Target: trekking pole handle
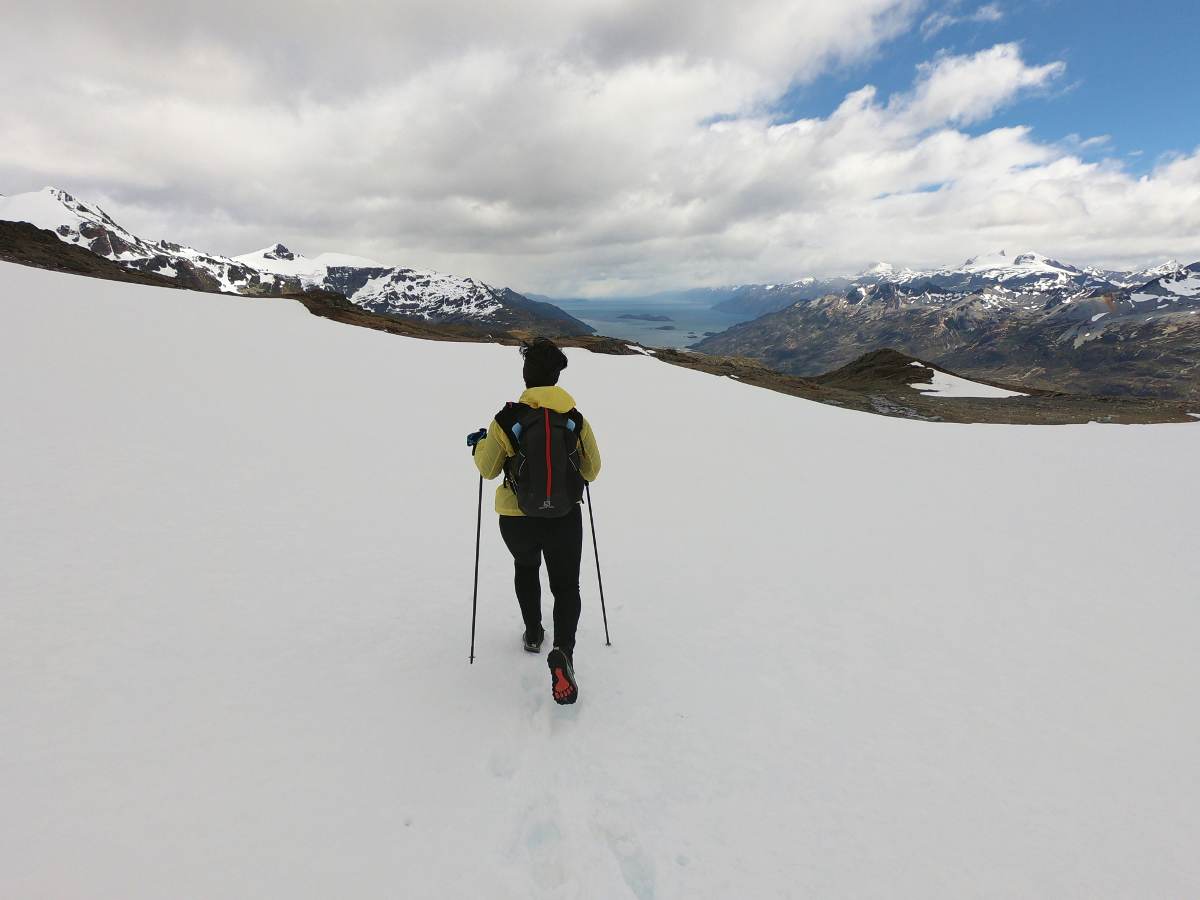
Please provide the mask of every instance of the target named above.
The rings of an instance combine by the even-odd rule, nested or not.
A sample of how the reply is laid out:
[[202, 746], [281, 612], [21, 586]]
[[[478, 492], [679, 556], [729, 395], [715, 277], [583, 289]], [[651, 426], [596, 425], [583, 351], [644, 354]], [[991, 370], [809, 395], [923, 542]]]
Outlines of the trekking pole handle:
[[487, 436], [487, 429], [481, 428], [478, 430], [469, 434], [468, 435], [466, 440], [468, 448], [470, 446], [473, 456], [475, 451], [477, 444]]

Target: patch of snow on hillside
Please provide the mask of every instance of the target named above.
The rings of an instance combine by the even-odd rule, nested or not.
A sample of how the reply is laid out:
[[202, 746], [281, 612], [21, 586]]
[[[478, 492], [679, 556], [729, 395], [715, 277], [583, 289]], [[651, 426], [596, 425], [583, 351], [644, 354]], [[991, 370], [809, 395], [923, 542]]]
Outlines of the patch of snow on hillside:
[[1134, 303], [1142, 303], [1155, 302], [1161, 304], [1178, 302], [1182, 298], [1194, 298], [1200, 296], [1200, 274], [1184, 271], [1175, 279], [1165, 277], [1151, 285], [1154, 291], [1140, 291], [1132, 294], [1131, 298]]
[[1181, 296], [1195, 296], [1200, 294], [1200, 274], [1194, 273], [1190, 273], [1185, 277], [1181, 277], [1179, 280], [1166, 282], [1171, 292]]
[[933, 368], [933, 383], [915, 383], [911, 385], [917, 390], [930, 396], [958, 398], [981, 398], [994, 399], [1027, 396], [1029, 395], [971, 381]]

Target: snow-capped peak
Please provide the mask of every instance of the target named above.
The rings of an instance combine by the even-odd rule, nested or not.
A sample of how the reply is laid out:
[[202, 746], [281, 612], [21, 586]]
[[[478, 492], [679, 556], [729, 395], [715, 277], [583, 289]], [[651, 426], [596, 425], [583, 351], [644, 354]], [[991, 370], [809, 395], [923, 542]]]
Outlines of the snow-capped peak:
[[962, 269], [966, 271], [990, 271], [998, 269], [1021, 269], [1047, 271], [1078, 271], [1073, 267], [1033, 251], [1028, 251], [1013, 255], [1002, 249], [970, 258], [963, 264]]
[[238, 262], [266, 272], [291, 276], [313, 272], [319, 267], [310, 259], [289, 249], [286, 245], [278, 242], [267, 247], [232, 258]]
[[1173, 258], [1168, 260], [1164, 263], [1144, 270], [1137, 274], [1144, 275], [1147, 281], [1153, 280], [1161, 277], [1174, 274], [1186, 268], [1186, 267], [1177, 260]]
[[1008, 256], [1006, 251], [1002, 249], [996, 251], [969, 258], [963, 264], [961, 268], [970, 271], [985, 270], [1013, 266], [1013, 259]]
[[290, 249], [282, 243], [276, 243], [268, 247], [233, 258], [238, 262], [267, 273], [311, 280], [324, 278], [330, 268], [341, 267], [372, 269], [387, 267], [371, 259], [340, 253], [323, 253], [311, 259]]
[[284, 260], [294, 260], [297, 256], [281, 243], [277, 243], [262, 252], [263, 257], [267, 259]]
[[896, 269], [891, 263], [880, 261], [865, 269], [859, 273], [859, 277], [890, 276], [896, 274]]
[[0, 220], [27, 222], [39, 228], [53, 231], [64, 242], [80, 245], [100, 255], [122, 262], [146, 259], [157, 254], [153, 245], [118, 225], [103, 209], [96, 205], [83, 203], [66, 191], [48, 185], [39, 191], [0, 197]]
[[40, 228], [55, 230], [64, 225], [72, 226], [82, 222], [102, 223], [107, 227], [113, 228], [117, 225], [104, 210], [97, 206], [84, 204], [67, 192], [51, 186], [47, 186], [38, 191], [0, 197], [0, 220], [28, 222]]

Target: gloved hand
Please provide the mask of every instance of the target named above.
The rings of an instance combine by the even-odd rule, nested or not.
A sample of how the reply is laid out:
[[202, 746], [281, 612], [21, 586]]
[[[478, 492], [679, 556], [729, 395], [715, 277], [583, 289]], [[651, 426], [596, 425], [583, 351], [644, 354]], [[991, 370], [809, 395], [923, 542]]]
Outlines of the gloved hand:
[[482, 428], [477, 431], [470, 433], [467, 437], [467, 446], [471, 448], [474, 451], [476, 444], [487, 436], [487, 429]]

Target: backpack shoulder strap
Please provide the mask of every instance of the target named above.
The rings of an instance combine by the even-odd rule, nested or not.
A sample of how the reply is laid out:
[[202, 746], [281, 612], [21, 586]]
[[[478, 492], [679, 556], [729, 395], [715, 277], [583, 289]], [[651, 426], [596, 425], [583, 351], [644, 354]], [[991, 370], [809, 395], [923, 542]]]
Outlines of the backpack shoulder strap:
[[572, 408], [565, 415], [568, 421], [568, 430], [572, 432], [577, 438], [581, 438], [584, 422], [584, 417], [576, 408]]
[[508, 437], [514, 453], [519, 453], [519, 439], [523, 424], [533, 410], [528, 405], [517, 402], [509, 402], [494, 416], [495, 420]]
[[506, 459], [503, 466], [504, 484], [515, 492], [516, 488], [515, 472], [522, 454], [520, 435], [525, 424], [534, 410], [526, 404], [510, 401], [494, 416], [495, 420], [507, 437], [512, 450], [512, 456]]

